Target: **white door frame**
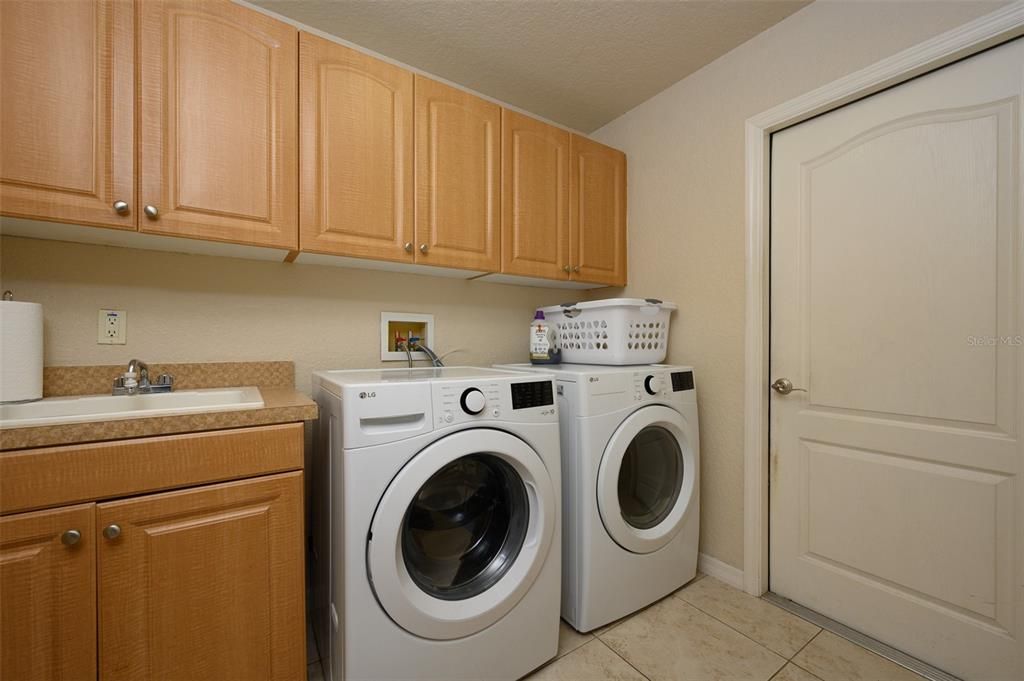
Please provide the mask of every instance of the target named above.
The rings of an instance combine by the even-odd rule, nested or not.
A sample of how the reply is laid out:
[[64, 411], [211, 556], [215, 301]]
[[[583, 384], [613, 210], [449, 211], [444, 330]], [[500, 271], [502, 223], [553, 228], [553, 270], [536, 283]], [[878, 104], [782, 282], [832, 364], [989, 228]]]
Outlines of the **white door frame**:
[[748, 593], [759, 597], [768, 590], [769, 545], [768, 540], [769, 429], [768, 425], [770, 328], [769, 323], [769, 227], [770, 137], [772, 133], [1024, 34], [1024, 0], [1020, 0], [998, 10], [746, 120], [746, 287], [744, 404], [745, 412], [744, 454], [744, 557], [743, 586]]

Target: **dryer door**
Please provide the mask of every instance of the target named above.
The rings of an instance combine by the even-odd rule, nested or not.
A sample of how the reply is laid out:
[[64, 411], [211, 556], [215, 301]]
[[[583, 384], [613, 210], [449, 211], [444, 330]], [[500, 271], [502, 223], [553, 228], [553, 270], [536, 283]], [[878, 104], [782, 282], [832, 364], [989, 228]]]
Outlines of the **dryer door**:
[[405, 465], [388, 486], [374, 514], [367, 544], [367, 564], [375, 597], [394, 622], [415, 635], [432, 639], [451, 639], [464, 637], [485, 629], [505, 615], [525, 595], [537, 577], [551, 548], [557, 520], [558, 500], [546, 467], [538, 454], [522, 440], [502, 431], [481, 428], [450, 434], [425, 448]]
[[599, 512], [604, 526], [615, 542], [625, 549], [635, 553], [648, 553], [658, 550], [672, 540], [696, 506], [693, 501], [698, 490], [698, 466], [695, 451], [695, 436], [690, 436], [690, 426], [680, 412], [664, 406], [649, 406], [634, 412], [622, 423], [609, 440], [598, 470], [597, 491]]

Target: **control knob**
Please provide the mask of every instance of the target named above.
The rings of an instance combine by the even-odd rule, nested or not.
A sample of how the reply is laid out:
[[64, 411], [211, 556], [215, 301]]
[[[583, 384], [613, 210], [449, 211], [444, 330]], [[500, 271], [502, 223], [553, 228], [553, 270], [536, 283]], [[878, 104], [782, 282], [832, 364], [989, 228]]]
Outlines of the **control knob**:
[[464, 412], [471, 415], [476, 415], [481, 413], [484, 409], [486, 405], [486, 399], [482, 391], [477, 388], [468, 388], [461, 394], [460, 404]]
[[648, 375], [644, 380], [644, 387], [646, 392], [650, 395], [656, 395], [659, 391], [661, 386], [661, 382], [660, 378], [654, 375]]

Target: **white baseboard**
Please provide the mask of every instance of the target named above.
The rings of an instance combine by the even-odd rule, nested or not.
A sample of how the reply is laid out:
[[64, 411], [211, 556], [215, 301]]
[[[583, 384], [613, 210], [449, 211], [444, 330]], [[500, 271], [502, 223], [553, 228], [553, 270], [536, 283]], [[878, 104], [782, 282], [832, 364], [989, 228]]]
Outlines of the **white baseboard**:
[[699, 572], [703, 573], [727, 584], [737, 589], [743, 590], [744, 586], [743, 574], [742, 570], [703, 553], [700, 553], [698, 557], [698, 568]]

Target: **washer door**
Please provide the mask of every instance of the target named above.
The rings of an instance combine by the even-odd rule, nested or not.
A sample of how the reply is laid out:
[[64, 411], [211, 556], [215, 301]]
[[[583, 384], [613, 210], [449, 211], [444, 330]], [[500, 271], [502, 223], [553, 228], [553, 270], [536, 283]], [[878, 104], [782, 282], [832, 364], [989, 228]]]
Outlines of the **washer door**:
[[657, 550], [669, 543], [686, 521], [693, 506], [691, 502], [697, 489], [697, 463], [687, 422], [679, 412], [664, 406], [649, 406], [636, 411], [622, 423], [609, 440], [599, 467], [597, 485], [598, 506], [603, 523], [611, 538], [623, 548], [635, 553], [649, 553]]
[[473, 429], [449, 435], [425, 448], [405, 465], [388, 486], [375, 511], [367, 544], [367, 562], [371, 583], [377, 600], [392, 620], [414, 635], [432, 639], [459, 639], [485, 629], [509, 612], [528, 591], [541, 570], [552, 544], [557, 516], [557, 499], [548, 471], [537, 453], [523, 441], [501, 430]]

